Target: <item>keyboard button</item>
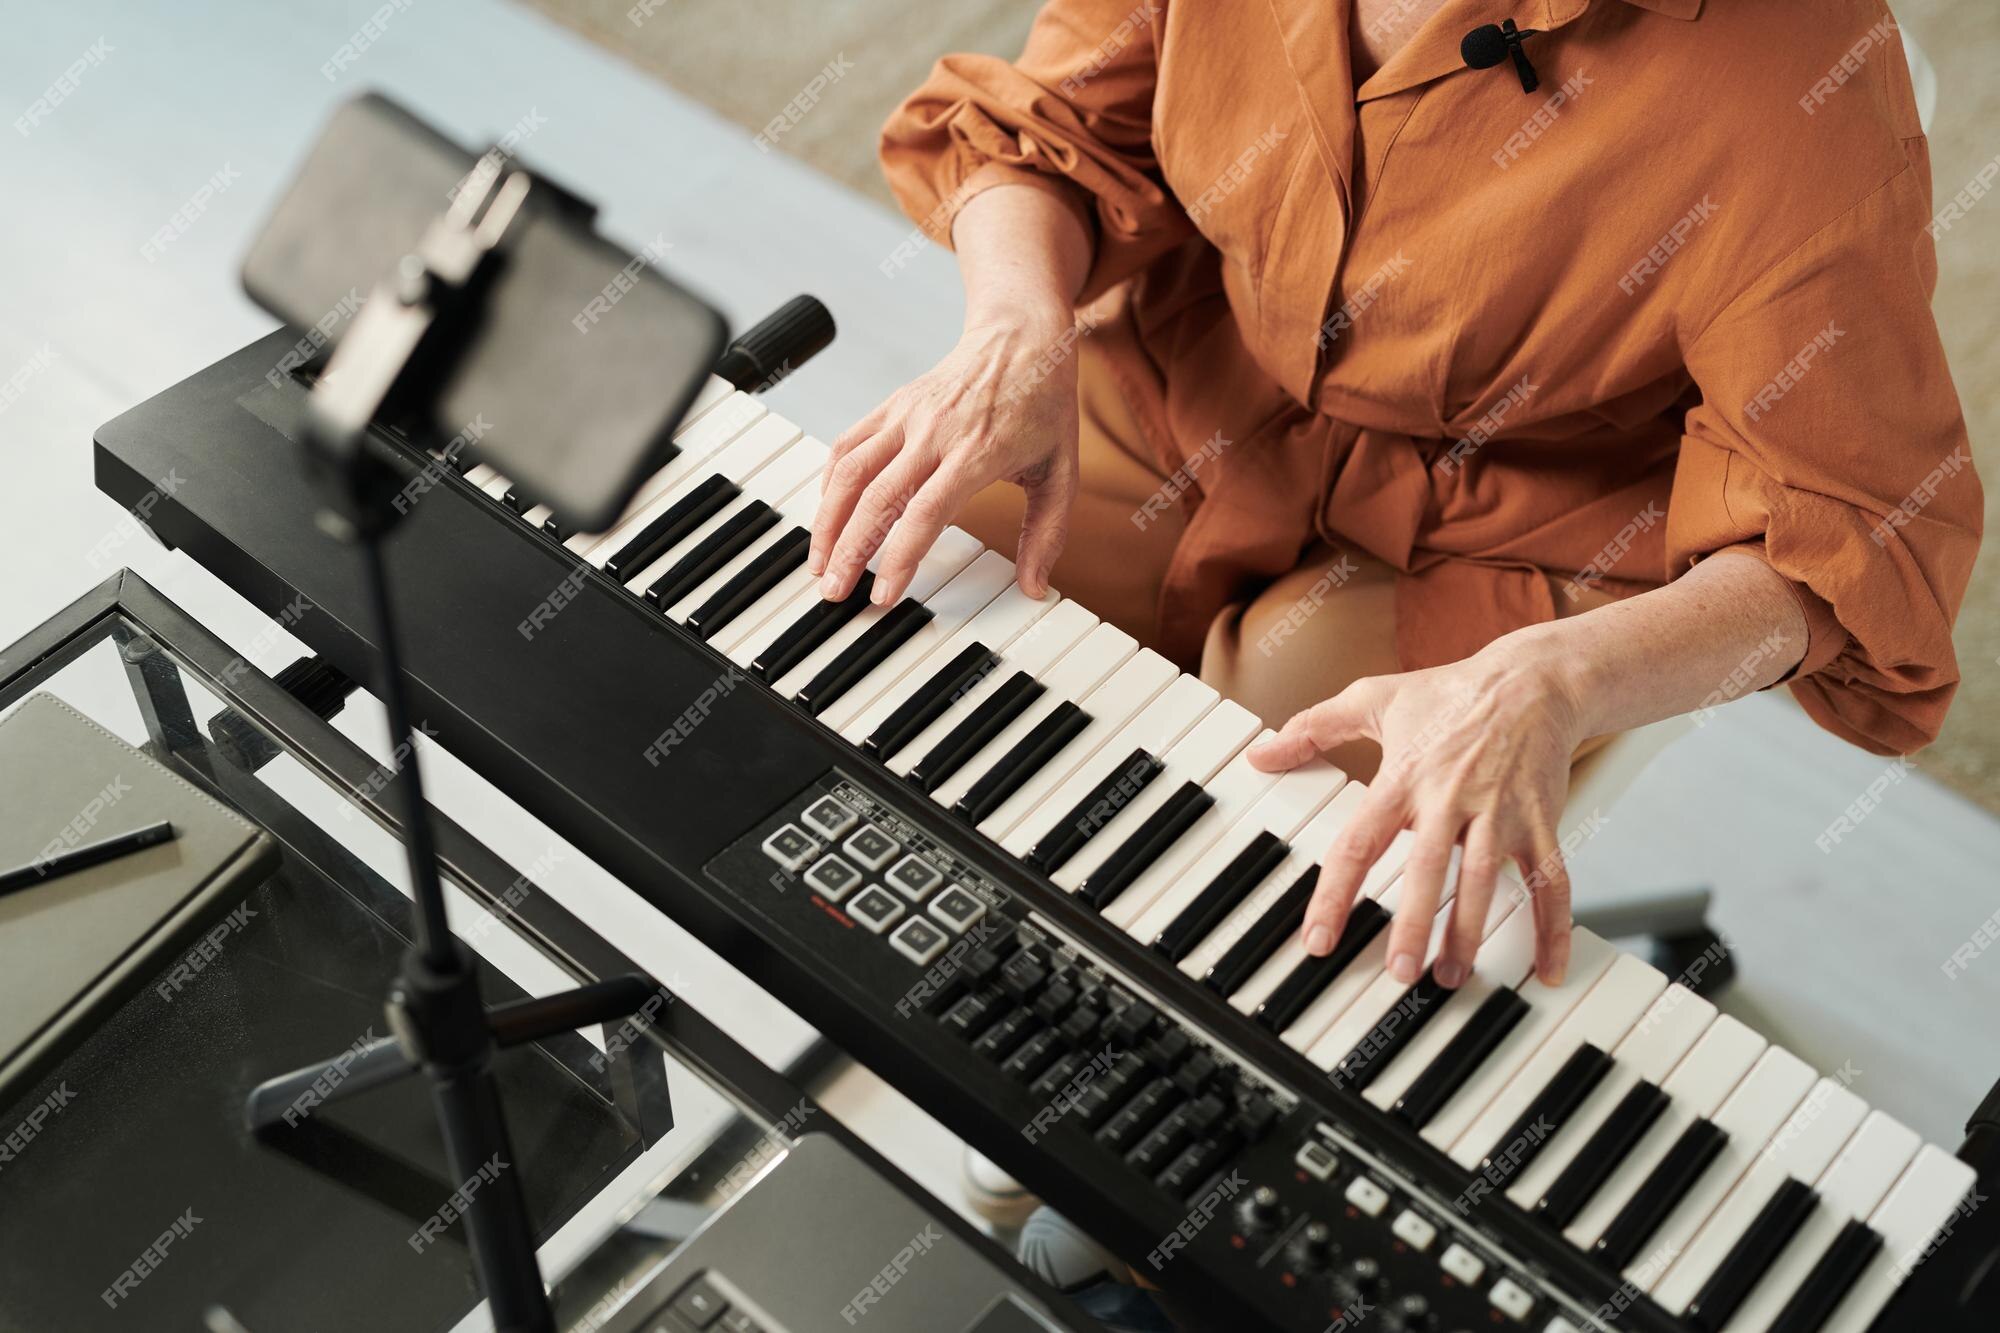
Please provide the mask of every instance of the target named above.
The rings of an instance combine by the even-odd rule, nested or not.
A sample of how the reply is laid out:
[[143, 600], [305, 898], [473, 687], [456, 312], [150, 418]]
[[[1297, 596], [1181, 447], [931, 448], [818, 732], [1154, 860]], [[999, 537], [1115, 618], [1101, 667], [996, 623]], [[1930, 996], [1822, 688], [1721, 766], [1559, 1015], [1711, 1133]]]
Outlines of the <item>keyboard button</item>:
[[761, 845], [765, 853], [786, 870], [795, 873], [819, 853], [819, 845], [795, 824], [786, 824], [766, 838]]
[[1309, 1175], [1323, 1181], [1329, 1179], [1338, 1169], [1339, 1161], [1336, 1155], [1321, 1142], [1314, 1140], [1302, 1145], [1295, 1157], [1295, 1164]]
[[843, 844], [843, 849], [866, 870], [877, 871], [889, 864], [901, 850], [900, 844], [876, 826], [867, 823]]
[[764, 1326], [758, 1323], [751, 1315], [739, 1308], [731, 1308], [725, 1312], [720, 1321], [715, 1325], [716, 1333], [766, 1333]]
[[1436, 1237], [1437, 1231], [1435, 1225], [1421, 1215], [1411, 1210], [1405, 1210], [1398, 1215], [1391, 1227], [1392, 1234], [1416, 1251], [1423, 1252], [1429, 1249]]
[[1466, 1287], [1472, 1287], [1479, 1283], [1486, 1270], [1486, 1265], [1480, 1257], [1462, 1245], [1452, 1244], [1444, 1251], [1439, 1260], [1440, 1268], [1447, 1274]]
[[929, 914], [950, 928], [953, 932], [962, 934], [986, 914], [986, 907], [976, 896], [962, 886], [954, 885], [941, 892], [928, 906]]
[[847, 905], [847, 914], [872, 933], [881, 934], [904, 915], [905, 908], [896, 898], [878, 886], [868, 886]]
[[914, 854], [907, 854], [884, 877], [886, 883], [912, 902], [923, 901], [943, 880], [943, 874], [927, 861]]
[[1517, 1322], [1524, 1322], [1532, 1312], [1535, 1304], [1533, 1296], [1511, 1279], [1503, 1277], [1497, 1281], [1488, 1294], [1489, 1299], [1494, 1307], [1509, 1318]]
[[845, 804], [832, 796], [823, 796], [808, 807], [802, 816], [802, 823], [830, 841], [840, 839], [859, 822], [859, 815]]
[[1346, 1201], [1364, 1215], [1372, 1217], [1379, 1217], [1389, 1204], [1388, 1192], [1367, 1176], [1358, 1176], [1349, 1185], [1344, 1195]]
[[698, 1329], [709, 1329], [721, 1316], [729, 1303], [704, 1276], [694, 1279], [674, 1300], [670, 1309]]
[[860, 872], [836, 855], [828, 854], [815, 863], [804, 877], [807, 884], [829, 901], [837, 903], [860, 884], [862, 877]]
[[918, 916], [905, 921], [891, 936], [891, 945], [919, 965], [927, 965], [942, 952], [950, 938], [942, 929], [924, 917]]

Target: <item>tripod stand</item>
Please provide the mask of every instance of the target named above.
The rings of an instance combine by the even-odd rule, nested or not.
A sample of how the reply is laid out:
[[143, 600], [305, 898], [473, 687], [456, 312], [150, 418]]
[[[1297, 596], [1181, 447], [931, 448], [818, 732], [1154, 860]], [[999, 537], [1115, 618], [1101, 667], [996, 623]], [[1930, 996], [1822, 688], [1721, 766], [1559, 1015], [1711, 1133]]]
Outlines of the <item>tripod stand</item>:
[[297, 1106], [344, 1099], [420, 1071], [429, 1078], [452, 1180], [458, 1183], [475, 1270], [499, 1333], [554, 1333], [554, 1322], [537, 1264], [531, 1227], [491, 1063], [496, 1049], [623, 1017], [640, 1009], [654, 992], [639, 976], [619, 977], [558, 995], [484, 1009], [473, 954], [451, 934], [422, 784], [383, 545], [402, 513], [393, 502], [403, 481], [367, 437], [368, 426], [389, 401], [414, 401], [430, 390], [448, 351], [463, 341], [477, 315], [477, 292], [530, 188], [528, 178], [491, 152], [481, 159], [448, 210], [362, 308], [308, 402], [306, 453], [322, 497], [319, 524], [358, 552], [378, 651], [377, 689], [387, 712], [394, 775], [388, 789], [398, 807], [415, 907], [414, 941], [385, 1000], [392, 1038], [268, 1080], [249, 1093], [244, 1116], [252, 1132], [269, 1135], [298, 1122]]

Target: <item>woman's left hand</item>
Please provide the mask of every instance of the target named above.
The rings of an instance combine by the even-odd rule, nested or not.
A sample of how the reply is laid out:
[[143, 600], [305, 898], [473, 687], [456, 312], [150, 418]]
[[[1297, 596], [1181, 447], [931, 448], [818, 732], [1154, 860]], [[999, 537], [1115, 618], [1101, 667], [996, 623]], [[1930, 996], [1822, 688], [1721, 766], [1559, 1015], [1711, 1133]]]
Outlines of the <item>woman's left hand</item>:
[[1500, 638], [1472, 657], [1438, 668], [1357, 680], [1340, 694], [1292, 717], [1277, 735], [1252, 748], [1250, 759], [1265, 772], [1294, 768], [1323, 751], [1363, 737], [1381, 744], [1383, 761], [1366, 797], [1326, 855], [1303, 928], [1308, 953], [1326, 955], [1339, 937], [1363, 879], [1402, 829], [1415, 834], [1388, 943], [1388, 973], [1407, 986], [1418, 981], [1455, 846], [1464, 845], [1451, 916], [1433, 971], [1441, 986], [1457, 987], [1470, 975], [1502, 865], [1509, 858], [1521, 866], [1535, 912], [1537, 974], [1551, 985], [1561, 979], [1570, 953], [1570, 892], [1557, 832], [1574, 751], [1584, 738], [1582, 711], [1559, 656], [1531, 631]]

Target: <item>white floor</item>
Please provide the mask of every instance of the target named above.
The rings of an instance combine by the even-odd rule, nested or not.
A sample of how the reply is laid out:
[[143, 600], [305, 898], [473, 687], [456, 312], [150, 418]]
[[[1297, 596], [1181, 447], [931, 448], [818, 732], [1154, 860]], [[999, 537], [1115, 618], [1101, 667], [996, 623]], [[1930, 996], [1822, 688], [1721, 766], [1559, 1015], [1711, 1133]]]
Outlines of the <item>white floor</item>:
[[[840, 189], [526, 10], [491, 2], [396, 7], [352, 66], [327, 79], [321, 70], [379, 8], [378, 0], [345, 0], [280, 10], [248, 0], [161, 5], [78, 0], [10, 16], [0, 73], [9, 122], [78, 60], [92, 60], [29, 134], [0, 129], [0, 455], [8, 511], [0, 527], [0, 644], [11, 641], [122, 564], [133, 567], [239, 647], [260, 642], [261, 618], [202, 569], [137, 537], [100, 549], [121, 516], [90, 484], [89, 436], [97, 424], [269, 329], [235, 283], [236, 259], [330, 106], [362, 87], [381, 87], [468, 142], [541, 118], [520, 151], [602, 206], [604, 228], [638, 248], [663, 231], [672, 244], [664, 266], [716, 302], [739, 328], [802, 289], [827, 300], [844, 329], [834, 348], [771, 397], [775, 408], [827, 438], [940, 353], [957, 327], [958, 303], [949, 257], [928, 249], [890, 279], [878, 267], [910, 233], [909, 225]], [[1886, 766], [1819, 733], [1786, 699], [1763, 696], [1738, 704], [1664, 754], [1575, 860], [1582, 904], [1681, 883], [1712, 883], [1721, 895], [1717, 917], [1745, 972], [1731, 1005], [1827, 1070], [1852, 1060], [1858, 1092], [1945, 1143], [2000, 1070], [2000, 949], [1950, 980], [1943, 965], [2000, 907], [2000, 823], [1915, 774], [1888, 787], [1877, 810], [1827, 855], [1814, 842]], [[502, 801], [471, 772], [440, 762], [440, 803], [600, 925], [769, 1059], [796, 1049], [807, 1027]], [[847, 1079], [837, 1105], [922, 1178], [948, 1193], [956, 1165], [950, 1142], [899, 1099]], [[141, 250], [218, 172], [234, 178], [151, 260]], [[342, 724], [379, 753], [377, 714], [357, 705]], [[297, 653], [288, 641], [252, 654], [273, 671]]]

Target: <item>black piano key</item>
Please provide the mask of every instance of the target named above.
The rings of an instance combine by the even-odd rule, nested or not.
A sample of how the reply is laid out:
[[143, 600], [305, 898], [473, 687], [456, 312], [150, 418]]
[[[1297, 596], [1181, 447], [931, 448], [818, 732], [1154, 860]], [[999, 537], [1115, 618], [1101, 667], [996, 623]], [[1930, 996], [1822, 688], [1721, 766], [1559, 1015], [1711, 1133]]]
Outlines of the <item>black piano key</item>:
[[1510, 1175], [1526, 1170], [1613, 1067], [1612, 1058], [1596, 1046], [1585, 1042], [1571, 1054], [1547, 1085], [1530, 1102], [1510, 1129], [1494, 1144], [1493, 1151], [1506, 1157], [1489, 1156], [1481, 1162], [1480, 1171]]
[[1727, 1133], [1705, 1118], [1688, 1126], [1592, 1248], [1592, 1254], [1614, 1272], [1626, 1267], [1726, 1145]]
[[1818, 1193], [1808, 1184], [1789, 1177], [1766, 1203], [1732, 1249], [1708, 1277], [1685, 1312], [1689, 1322], [1704, 1333], [1720, 1333], [1746, 1297], [1818, 1205]]
[[542, 531], [558, 541], [566, 541], [576, 533], [576, 529], [563, 523], [556, 515], [552, 514], [542, 522]]
[[1885, 1245], [1882, 1236], [1861, 1220], [1849, 1220], [1769, 1327], [1768, 1333], [1818, 1333], [1866, 1268]]
[[1320, 866], [1314, 865], [1303, 872], [1249, 929], [1230, 948], [1204, 976], [1203, 984], [1226, 997], [1244, 984], [1301, 926], [1320, 874]]
[[1031, 704], [1046, 688], [1026, 672], [1017, 671], [932, 748], [909, 772], [908, 778], [919, 790], [928, 794], [937, 789]]
[[646, 589], [646, 601], [664, 610], [673, 606], [778, 523], [778, 513], [763, 501], [751, 501], [699, 541]]
[[1256, 1010], [1254, 1017], [1259, 1024], [1275, 1032], [1283, 1032], [1364, 949], [1389, 924], [1390, 916], [1374, 899], [1361, 899], [1354, 904], [1341, 935], [1328, 955], [1307, 957], [1293, 969]]
[[1531, 1005], [1512, 989], [1501, 989], [1488, 996], [1463, 1027], [1394, 1105], [1392, 1111], [1421, 1131], [1530, 1010]]
[[1642, 1080], [1629, 1090], [1534, 1207], [1535, 1213], [1557, 1231], [1567, 1228], [1671, 1102], [1669, 1097], [1655, 1084]]
[[1452, 997], [1454, 992], [1443, 987], [1436, 979], [1433, 971], [1427, 971], [1417, 984], [1409, 989], [1375, 1026], [1336, 1066], [1333, 1072], [1335, 1082], [1356, 1092], [1364, 1091]]
[[1164, 928], [1152, 945], [1176, 964], [1185, 959], [1284, 859], [1290, 850], [1285, 841], [1267, 830], [1261, 832]]
[[1089, 725], [1091, 718], [1075, 702], [1065, 700], [1032, 728], [1027, 734], [975, 781], [953, 809], [975, 826], [995, 811], [1025, 783]]
[[956, 702], [994, 670], [1000, 663], [999, 656], [981, 643], [975, 642], [968, 645], [905, 700], [864, 740], [862, 748], [879, 759], [887, 760], [945, 713]]
[[1165, 769], [1161, 761], [1140, 747], [1115, 766], [1103, 781], [1090, 791], [1030, 850], [1026, 858], [1029, 864], [1045, 874], [1053, 874], [1119, 813]]
[[766, 683], [776, 683], [868, 606], [873, 580], [873, 573], [865, 570], [848, 596], [836, 602], [815, 598], [807, 611], [764, 650], [752, 664], [752, 671]]
[[737, 487], [724, 476], [715, 473], [692, 488], [665, 511], [650, 521], [602, 566], [606, 573], [622, 581], [628, 579], [681, 541], [739, 494]]
[[795, 697], [797, 702], [816, 717], [845, 694], [847, 690], [870, 673], [934, 618], [934, 612], [917, 601], [905, 599], [889, 610], [806, 684]]
[[1214, 805], [1214, 798], [1199, 784], [1190, 780], [1181, 786], [1119, 846], [1079, 888], [1079, 897], [1097, 911], [1108, 906]]
[[793, 571], [803, 566], [810, 549], [810, 531], [802, 526], [793, 528], [769, 547], [764, 554], [733, 576], [705, 602], [688, 616], [685, 623], [700, 638], [708, 640], [774, 588]]
[[517, 486], [510, 485], [501, 498], [503, 506], [519, 514], [534, 506], [534, 502], [524, 497]]

